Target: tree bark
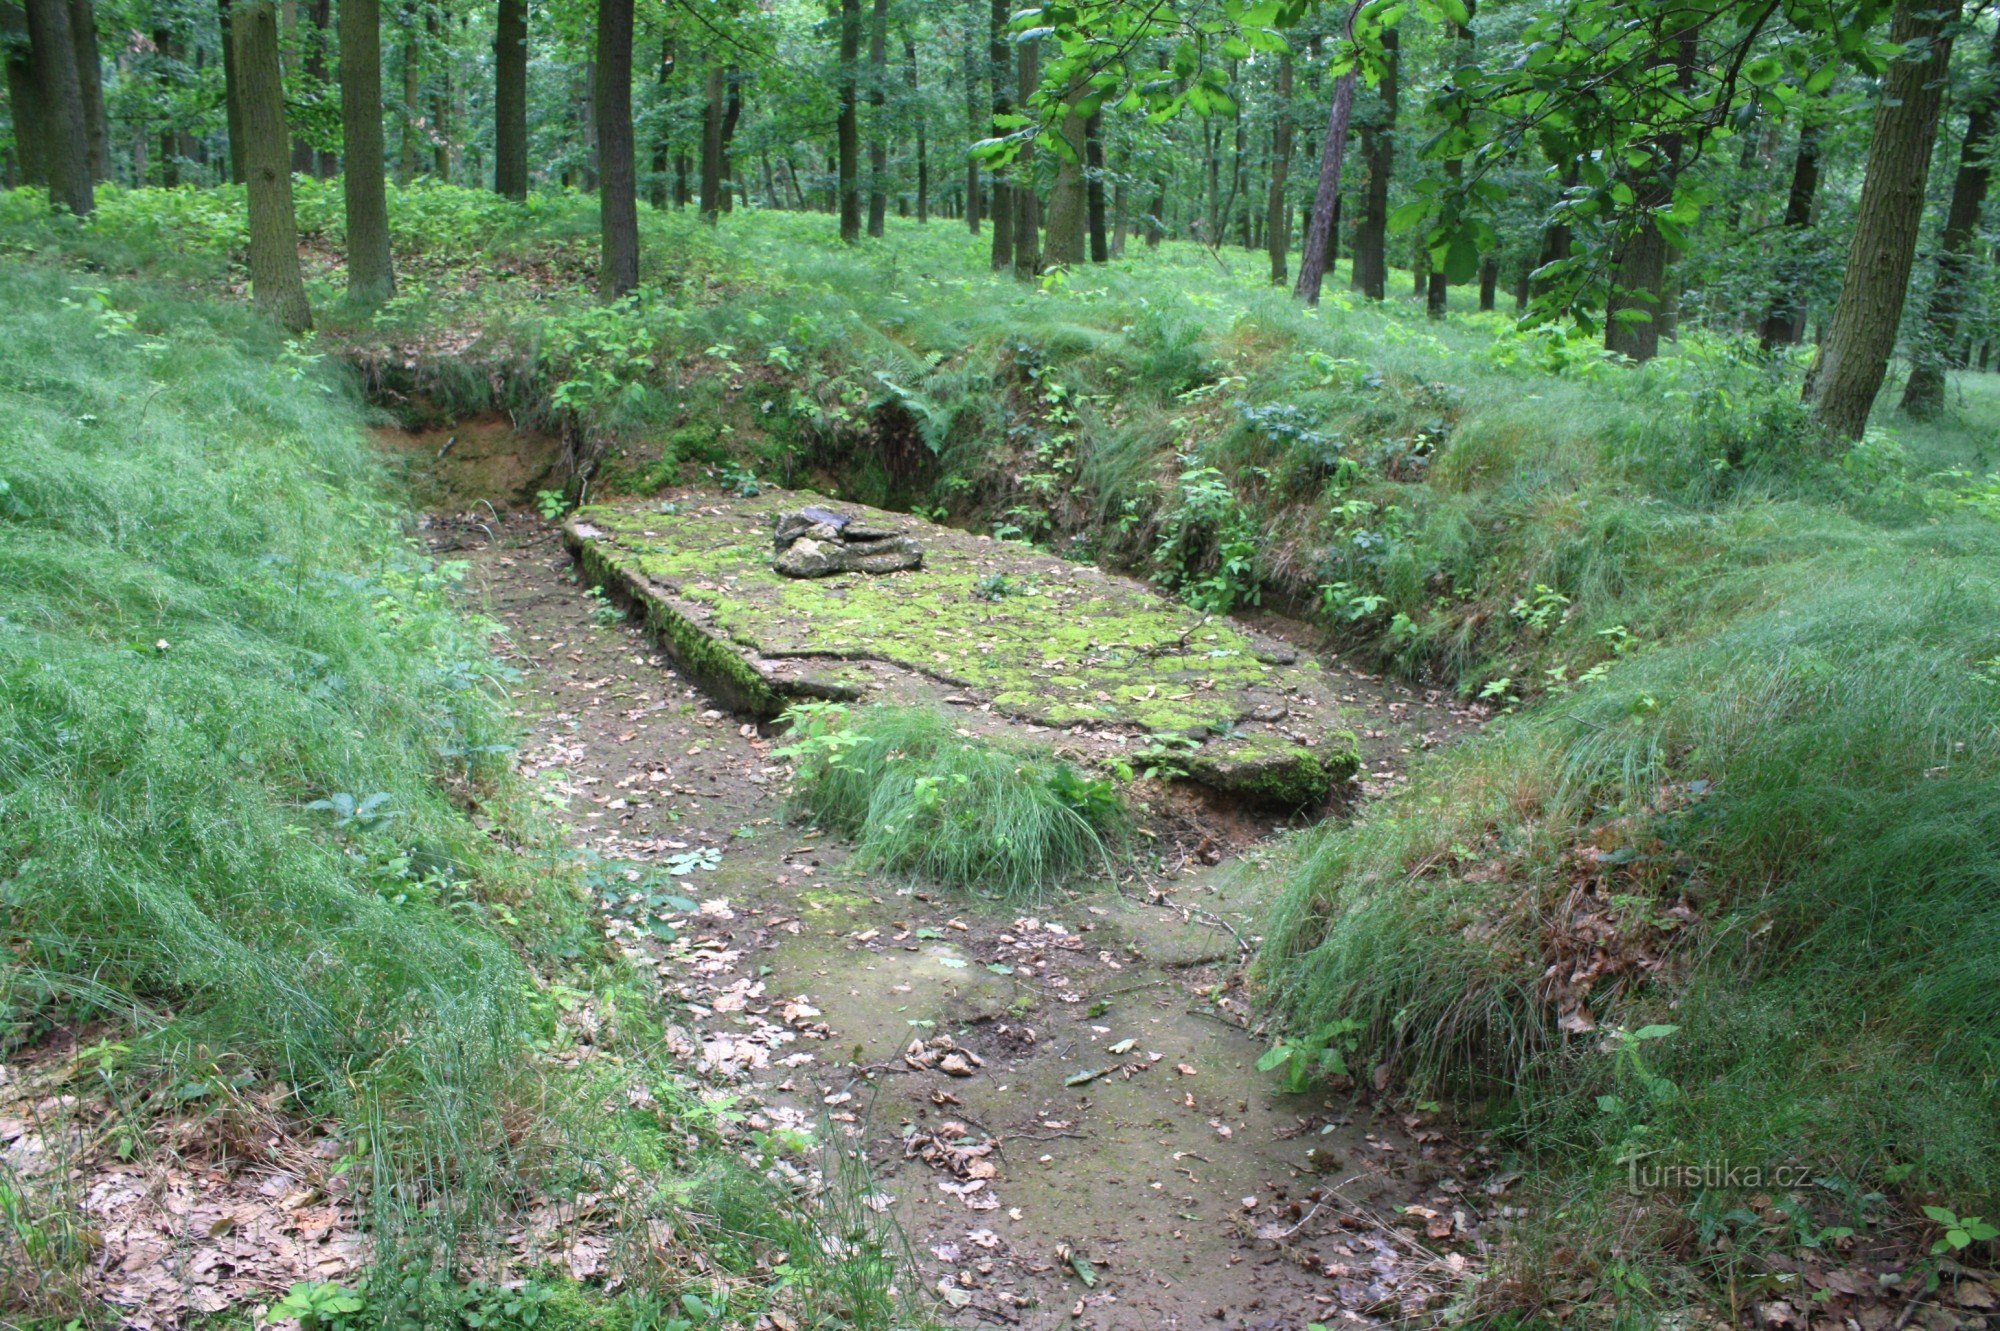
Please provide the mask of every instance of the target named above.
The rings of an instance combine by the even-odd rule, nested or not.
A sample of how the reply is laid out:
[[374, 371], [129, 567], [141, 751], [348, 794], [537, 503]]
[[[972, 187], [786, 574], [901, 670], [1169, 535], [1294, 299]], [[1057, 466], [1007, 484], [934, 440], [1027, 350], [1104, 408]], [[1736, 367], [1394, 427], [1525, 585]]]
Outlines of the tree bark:
[[1946, 365], [1957, 353], [1961, 319], [1983, 205], [1990, 183], [1996, 112], [2000, 110], [2000, 28], [1996, 32], [1982, 82], [1967, 103], [1968, 120], [1945, 224], [1938, 240], [1937, 271], [1923, 328], [1912, 351], [1912, 367], [1900, 405], [1903, 412], [1920, 419], [1933, 416], [1943, 407]]
[[[325, 29], [331, 7], [323, 3], [306, 3], [294, 18], [288, 5], [286, 16], [292, 37], [302, 57], [302, 83], [314, 96], [329, 90], [325, 55], [330, 44]], [[317, 157], [314, 147], [302, 136], [294, 134], [292, 149], [292, 168], [295, 175], [314, 175]]]
[[858, 65], [860, 49], [861, 17], [859, 0], [842, 0], [840, 9], [837, 138], [840, 235], [844, 243], [857, 244], [862, 233], [859, 181]]
[[399, 185], [407, 186], [417, 173], [418, 156], [422, 117], [420, 111], [421, 69], [420, 52], [415, 13], [413, 9], [404, 14], [405, 28], [402, 52], [403, 116], [399, 147], [397, 179]]
[[1093, 113], [1084, 125], [1086, 209], [1088, 224], [1091, 262], [1102, 264], [1109, 260], [1109, 244], [1106, 232], [1106, 206], [1101, 114]]
[[244, 163], [247, 183], [249, 234], [248, 263], [254, 303], [296, 334], [311, 329], [312, 320], [301, 274], [292, 190], [289, 136], [285, 118], [276, 15], [272, 0], [239, 0], [231, 18], [241, 101]]
[[[452, 90], [451, 65], [448, 57], [438, 61], [434, 74], [431, 125], [434, 178], [448, 184], [452, 179], [451, 107]], [[441, 15], [435, 7], [426, 14], [426, 27], [436, 49], [445, 50]]]
[[225, 121], [228, 144], [229, 180], [233, 183], [244, 183], [246, 176], [242, 147], [243, 135], [240, 80], [238, 76], [233, 31], [232, 0], [218, 0], [218, 7], [224, 80]]
[[1802, 125], [1794, 162], [1780, 242], [1781, 256], [1777, 276], [1778, 286], [1759, 328], [1760, 346], [1768, 352], [1781, 345], [1795, 345], [1803, 339], [1807, 304], [1799, 288], [1804, 280], [1796, 248], [1804, 243], [1804, 231], [1811, 225], [1813, 205], [1820, 173], [1820, 128], [1809, 121]]
[[1952, 29], [1962, 6], [1955, 0], [1898, 0], [1891, 23], [1890, 38], [1911, 48], [1913, 55], [1890, 65], [1874, 120], [1874, 129], [1839, 301], [1803, 393], [1818, 422], [1834, 436], [1857, 441], [1862, 435], [1896, 341], [1923, 211], [1926, 181], [1949, 65]]
[[[1040, 201], [1035, 186], [1035, 147], [1031, 141], [1022, 147], [1015, 164], [1017, 182], [1012, 191], [1015, 207], [1013, 272], [1016, 279], [1031, 280], [1039, 275], [1041, 267], [1040, 238]], [[1017, 55], [1017, 99], [1024, 114], [1033, 114], [1033, 98], [1040, 83], [1038, 41], [1031, 40], [1020, 44]]]
[[[1294, 293], [1312, 307], [1319, 303], [1336, 223], [1342, 170], [1354, 96], [1355, 73], [1351, 68], [1336, 79], [1329, 114], [1328, 127], [1322, 142], [1320, 168], [1311, 217], [1304, 236], [1300, 270]], [[1359, 3], [1348, 14], [1349, 29]]]
[[1274, 91], [1275, 108], [1271, 153], [1271, 167], [1266, 210], [1265, 227], [1270, 266], [1270, 282], [1281, 287], [1287, 283], [1290, 240], [1288, 186], [1294, 134], [1291, 104], [1294, 76], [1293, 56], [1287, 51], [1281, 55], [1276, 73]]
[[1479, 273], [1479, 310], [1483, 312], [1495, 310], [1498, 282], [1498, 262], [1494, 255], [1488, 254], [1481, 258]]
[[109, 179], [107, 131], [101, 58], [93, 0], [68, 0], [69, 19], [86, 135], [88, 168], [92, 182]]
[[[979, 32], [986, 7], [981, 0], [968, 0], [969, 6], [962, 49], [962, 71], [968, 144], [985, 137], [981, 132], [981, 83], [979, 69]], [[981, 202], [981, 175], [978, 160], [969, 154], [966, 158], [964, 185], [965, 196], [964, 217], [970, 234], [978, 236], [982, 217]]]
[[[1656, 147], [1665, 164], [1632, 183], [1637, 207], [1642, 210], [1639, 226], [1624, 242], [1615, 261], [1611, 294], [1607, 301], [1604, 343], [1606, 349], [1642, 363], [1656, 357], [1667, 314], [1665, 281], [1670, 249], [1654, 218], [1654, 211], [1671, 203], [1680, 165], [1683, 142], [1680, 132], [1660, 135]], [[1685, 29], [1674, 36], [1675, 86], [1684, 90], [1692, 88], [1696, 54], [1694, 32]]]
[[494, 43], [495, 61], [494, 121], [495, 125], [494, 192], [516, 201], [525, 200], [528, 188], [528, 120], [527, 95], [528, 31], [526, 0], [499, 0]]
[[635, 150], [631, 94], [632, 80], [634, 0], [598, 0], [596, 49], [595, 116], [598, 130], [602, 256], [599, 290], [606, 300], [617, 300], [637, 287], [639, 266]]
[[710, 63], [705, 76], [700, 157], [700, 218], [713, 225], [719, 222], [723, 189], [722, 147], [726, 92], [726, 71], [720, 63]]
[[904, 42], [909, 102], [914, 121], [917, 181], [916, 186], [916, 213], [919, 224], [927, 223], [929, 215], [929, 171], [926, 116], [921, 91], [917, 44], [913, 37], [906, 36]]
[[888, 179], [886, 93], [887, 71], [887, 18], [888, 0], [873, 0], [869, 37], [869, 73], [867, 100], [871, 109], [868, 151], [869, 172], [867, 235], [879, 239], [884, 233]]
[[10, 106], [21, 186], [47, 184], [45, 161], [47, 132], [42, 106], [41, 83], [37, 76], [25, 10], [18, 3], [0, 4], [0, 32], [6, 37], [6, 68]]
[[349, 299], [365, 305], [377, 304], [394, 293], [394, 282], [386, 204], [382, 110], [379, 0], [341, 0], [339, 15], [339, 74], [342, 105], [342, 128], [346, 159], [343, 183], [346, 218]]
[[43, 164], [52, 205], [85, 217], [94, 210], [94, 189], [75, 43], [70, 24], [70, 12], [65, 0], [27, 0], [26, 11], [33, 67], [41, 83], [42, 122], [45, 135]]
[[1085, 260], [1087, 205], [1084, 175], [1085, 121], [1077, 112], [1077, 104], [1088, 89], [1081, 78], [1072, 81], [1065, 94], [1059, 132], [1066, 151], [1059, 156], [1055, 178], [1051, 188], [1047, 217], [1045, 259], [1051, 265], [1077, 265]]
[[1362, 197], [1362, 214], [1355, 229], [1351, 285], [1368, 300], [1385, 300], [1387, 271], [1386, 240], [1389, 188], [1395, 158], [1395, 131], [1398, 112], [1400, 67], [1399, 34], [1395, 28], [1387, 28], [1381, 33], [1386, 67], [1377, 91], [1383, 105], [1379, 115], [1361, 127], [1361, 157], [1367, 174]]
[[[1426, 305], [1428, 318], [1439, 319], [1447, 312], [1450, 276], [1442, 269], [1429, 272]], [[1474, 35], [1469, 19], [1476, 11], [1476, 0], [1466, 0], [1467, 24], [1452, 24], [1455, 39], [1462, 44], [1465, 54], [1460, 58], [1463, 64], [1471, 64]], [[1444, 173], [1454, 188], [1463, 175], [1463, 162], [1461, 157], [1455, 156], [1444, 162]], [[1454, 129], [1463, 122], [1454, 119]]]
[[732, 143], [742, 113], [742, 81], [738, 70], [733, 64], [724, 68], [725, 93], [718, 151], [718, 158], [721, 176], [721, 187], [718, 193], [721, 211], [726, 214], [732, 211], [739, 184], [733, 168]]
[[[990, 0], [988, 60], [994, 122], [991, 134], [998, 136], [1008, 132], [1000, 126], [999, 119], [1011, 113], [1013, 72], [1012, 51], [1004, 36], [1009, 16], [1009, 0]], [[1011, 179], [996, 173], [991, 180], [992, 239], [989, 264], [996, 272], [1012, 263], [1014, 210]]]

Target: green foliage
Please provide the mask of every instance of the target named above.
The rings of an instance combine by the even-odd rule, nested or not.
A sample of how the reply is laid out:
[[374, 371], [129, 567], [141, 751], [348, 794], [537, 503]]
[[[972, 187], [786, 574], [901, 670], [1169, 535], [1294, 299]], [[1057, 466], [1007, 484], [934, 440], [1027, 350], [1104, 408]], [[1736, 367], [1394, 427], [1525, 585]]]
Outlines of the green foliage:
[[776, 752], [794, 762], [794, 797], [802, 814], [855, 838], [857, 863], [1003, 898], [1034, 897], [1077, 875], [1108, 864], [1107, 838], [1119, 832], [1125, 817], [1124, 804], [1108, 781], [1085, 776], [1041, 751], [1011, 749], [960, 731], [943, 714], [921, 709], [874, 707], [855, 714], [832, 704], [799, 704], [789, 710], [789, 744]]

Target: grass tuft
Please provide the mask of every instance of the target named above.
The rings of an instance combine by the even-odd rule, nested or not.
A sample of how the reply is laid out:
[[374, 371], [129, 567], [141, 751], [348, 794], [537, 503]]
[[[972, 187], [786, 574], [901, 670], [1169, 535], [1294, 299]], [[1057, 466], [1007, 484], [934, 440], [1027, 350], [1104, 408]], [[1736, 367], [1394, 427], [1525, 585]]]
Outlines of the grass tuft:
[[933, 710], [882, 706], [851, 714], [838, 706], [802, 705], [788, 711], [792, 740], [781, 752], [795, 760], [794, 799], [799, 810], [822, 825], [855, 838], [857, 865], [963, 888], [998, 899], [1032, 898], [1093, 869], [1108, 866], [1107, 842], [1124, 825], [1125, 807], [1109, 780], [1086, 776], [1042, 750], [1005, 746], [959, 731], [948, 717]]

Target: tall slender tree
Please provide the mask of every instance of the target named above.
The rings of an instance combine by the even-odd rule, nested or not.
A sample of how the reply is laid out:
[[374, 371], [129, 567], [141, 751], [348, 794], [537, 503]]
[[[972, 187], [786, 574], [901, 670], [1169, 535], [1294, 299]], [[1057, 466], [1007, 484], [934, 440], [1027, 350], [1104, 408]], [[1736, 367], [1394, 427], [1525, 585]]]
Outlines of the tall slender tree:
[[[495, 125], [494, 192], [514, 200], [525, 200], [528, 187], [528, 114], [527, 89], [528, 35], [526, 0], [498, 0], [494, 44], [495, 62], [494, 121]], [[665, 67], [671, 69], [671, 43]]]
[[[1455, 185], [1463, 177], [1463, 155], [1470, 145], [1464, 138], [1470, 109], [1460, 91], [1452, 100], [1451, 120], [1444, 133], [1456, 139], [1456, 150], [1444, 160], [1443, 171], [1446, 179]], [[1476, 0], [1465, 0], [1463, 21], [1451, 23], [1452, 34], [1461, 53], [1456, 59], [1460, 68], [1469, 67], [1473, 62], [1475, 37], [1471, 23], [1476, 11]], [[1442, 318], [1447, 308], [1451, 275], [1441, 267], [1428, 273], [1426, 309], [1429, 318]]]
[[1362, 126], [1359, 145], [1366, 178], [1362, 196], [1362, 213], [1354, 230], [1351, 279], [1353, 287], [1369, 300], [1385, 300], [1388, 267], [1386, 249], [1389, 186], [1394, 167], [1396, 125], [1399, 106], [1400, 36], [1396, 27], [1387, 27], [1381, 34], [1383, 69], [1377, 88], [1379, 108]]
[[2000, 107], [2000, 27], [1996, 27], [1993, 43], [1978, 82], [1967, 101], [1967, 126], [1944, 226], [1938, 240], [1937, 270], [1923, 327], [1912, 350], [1912, 365], [1901, 402], [1901, 410], [1919, 419], [1935, 415], [1944, 405], [1945, 371], [1959, 340], [1962, 312], [1972, 272], [1981, 214], [1990, 183], [1996, 120]]
[[726, 69], [719, 61], [711, 59], [705, 76], [699, 165], [701, 198], [700, 218], [713, 225], [719, 222], [724, 191], [723, 144], [726, 91]]
[[839, 38], [838, 111], [836, 134], [838, 202], [840, 235], [844, 243], [857, 244], [861, 237], [861, 206], [858, 180], [860, 147], [857, 81], [862, 20], [859, 0], [841, 0]]
[[868, 101], [871, 108], [869, 144], [868, 236], [879, 238], [884, 235], [888, 181], [888, 153], [887, 148], [888, 118], [886, 114], [888, 0], [873, 0], [869, 39], [869, 58]]
[[231, 15], [240, 90], [249, 223], [248, 264], [254, 303], [296, 334], [310, 329], [313, 323], [301, 273], [292, 186], [289, 134], [285, 117], [276, 10], [272, 0], [238, 0]]
[[93, 0], [68, 0], [68, 13], [86, 135], [88, 170], [93, 181], [109, 179], [108, 143], [102, 62]]
[[[992, 100], [992, 134], [997, 136], [1007, 132], [1002, 123], [1011, 113], [1014, 76], [1011, 47], [1005, 37], [1010, 16], [1008, 0], [990, 0], [988, 11], [988, 61]], [[990, 265], [996, 271], [1011, 265], [1013, 257], [1014, 206], [1011, 179], [997, 172], [991, 179], [991, 203], [992, 233]]]
[[[1810, 226], [1820, 173], [1821, 129], [1809, 118], [1802, 123], [1792, 169], [1780, 245], [1781, 254], [1774, 293], [1759, 327], [1760, 345], [1767, 352], [1781, 345], [1795, 345], [1803, 339], [1806, 309], [1798, 248], [1806, 243], [1805, 230]], [[1563, 257], [1567, 257], [1567, 234], [1565, 228], [1565, 247]]]
[[241, 83], [237, 67], [236, 46], [233, 36], [234, 25], [233, 0], [217, 0], [220, 30], [224, 83], [225, 120], [228, 143], [229, 179], [234, 183], [244, 183], [247, 179], [243, 146], [244, 136]]
[[1266, 207], [1265, 232], [1270, 264], [1270, 281], [1281, 287], [1287, 283], [1290, 242], [1289, 225], [1290, 211], [1288, 191], [1290, 162], [1293, 151], [1292, 97], [1294, 73], [1292, 53], [1288, 50], [1279, 57], [1273, 90], [1274, 103], [1270, 171]]
[[[1646, 145], [1648, 162], [1630, 183], [1639, 213], [1637, 224], [1624, 236], [1615, 255], [1611, 294], [1607, 301], [1604, 340], [1606, 349], [1642, 363], [1656, 356], [1667, 313], [1665, 280], [1670, 247], [1656, 220], [1656, 211], [1672, 201], [1684, 146], [1683, 136], [1676, 128]], [[1696, 34], [1691, 28], [1664, 35], [1654, 65], [1673, 65], [1675, 87], [1685, 93], [1695, 84]]]
[[343, 185], [345, 207], [349, 299], [364, 305], [375, 305], [395, 292], [384, 179], [384, 151], [379, 0], [342, 0], [339, 12], [339, 69], [343, 139], [346, 157]]
[[1086, 249], [1087, 197], [1085, 177], [1085, 117], [1079, 113], [1079, 104], [1088, 89], [1084, 78], [1074, 78], [1065, 92], [1058, 130], [1061, 144], [1049, 201], [1044, 259], [1051, 265], [1075, 265], [1084, 262]]
[[94, 190], [84, 109], [69, 8], [64, 0], [26, 0], [26, 14], [34, 70], [40, 83], [43, 130], [43, 162], [51, 203], [78, 216], [88, 216], [94, 209]]
[[595, 117], [598, 131], [602, 257], [599, 287], [605, 300], [616, 300], [638, 287], [639, 269], [635, 151], [632, 105], [632, 75], [634, 20], [634, 0], [598, 0], [596, 48]]
[[[983, 137], [982, 122], [980, 39], [987, 7], [983, 0], [967, 0], [970, 9], [966, 15], [962, 53], [962, 77], [964, 86], [966, 125], [968, 142], [975, 142]], [[968, 152], [965, 159], [965, 198], [964, 219], [971, 234], [978, 236], [982, 217], [982, 183], [979, 159]]]
[[10, 112], [15, 141], [20, 184], [44, 186], [47, 182], [44, 161], [47, 131], [43, 123], [41, 83], [36, 73], [26, 14], [19, 3], [0, 3], [0, 36], [4, 41]]
[[916, 217], [920, 224], [928, 221], [930, 207], [929, 190], [928, 124], [921, 86], [917, 44], [914, 36], [905, 34], [904, 48], [908, 101], [914, 123], [916, 180]]
[[1834, 436], [1854, 440], [1861, 438], [1896, 342], [1922, 219], [1928, 169], [1938, 125], [1954, 29], [1961, 7], [1957, 0], [1897, 0], [1889, 35], [1906, 53], [1889, 66], [1875, 115], [1867, 163], [1839, 301], [1803, 392], [1817, 421]]
[[1107, 230], [1104, 157], [1101, 113], [1093, 112], [1086, 120], [1084, 126], [1084, 144], [1086, 187], [1086, 210], [1088, 224], [1091, 262], [1100, 264], [1108, 261], [1110, 252]]
[[[1013, 272], [1018, 279], [1028, 280], [1037, 276], [1041, 268], [1040, 235], [1040, 200], [1035, 184], [1035, 148], [1030, 140], [1021, 149], [1015, 160], [1015, 181], [1012, 193], [1014, 201]], [[1030, 37], [1019, 44], [1016, 54], [1017, 83], [1016, 94], [1022, 108], [1029, 108], [1040, 84], [1039, 39]]]
[[[1337, 76], [1329, 109], [1328, 126], [1322, 140], [1320, 167], [1310, 219], [1303, 238], [1299, 277], [1294, 289], [1296, 295], [1311, 307], [1319, 303], [1338, 218], [1340, 187], [1355, 91], [1356, 71], [1352, 66]], [[1354, 20], [1363, 0], [1356, 0], [1346, 17], [1346, 36], [1352, 40]]]

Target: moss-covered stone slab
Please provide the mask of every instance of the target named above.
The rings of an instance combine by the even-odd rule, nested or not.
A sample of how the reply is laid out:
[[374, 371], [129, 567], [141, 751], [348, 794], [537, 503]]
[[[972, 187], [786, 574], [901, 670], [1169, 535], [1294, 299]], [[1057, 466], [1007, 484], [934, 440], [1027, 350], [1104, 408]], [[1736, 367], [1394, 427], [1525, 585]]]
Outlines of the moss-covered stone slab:
[[[931, 698], [1013, 723], [1062, 730], [1088, 758], [1150, 766], [1163, 760], [1199, 784], [1294, 808], [1318, 802], [1356, 769], [1356, 749], [1323, 671], [1289, 647], [1226, 618], [1203, 616], [1136, 581], [1005, 542], [803, 492], [770, 490], [749, 499], [686, 490], [659, 500], [586, 506], [567, 520], [565, 537], [592, 579], [634, 600], [675, 659], [726, 704], [769, 719], [797, 699]], [[924, 551], [920, 569], [801, 581], [772, 570], [774, 516], [812, 503], [915, 539]]]

